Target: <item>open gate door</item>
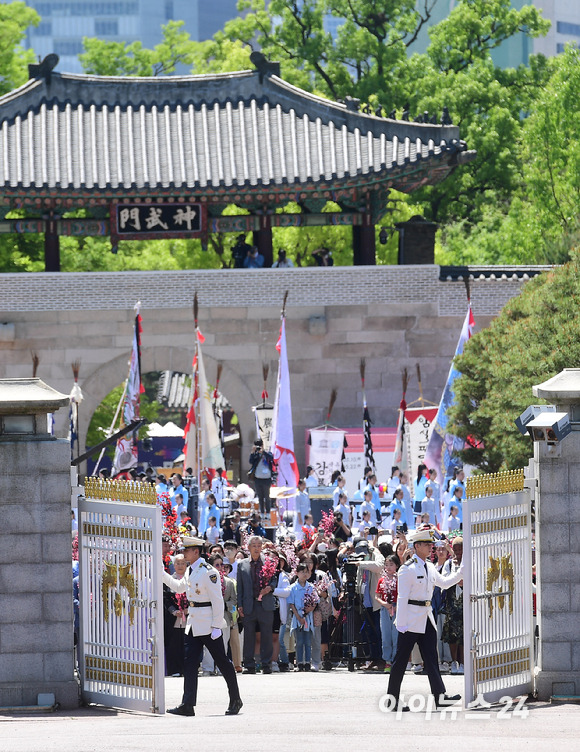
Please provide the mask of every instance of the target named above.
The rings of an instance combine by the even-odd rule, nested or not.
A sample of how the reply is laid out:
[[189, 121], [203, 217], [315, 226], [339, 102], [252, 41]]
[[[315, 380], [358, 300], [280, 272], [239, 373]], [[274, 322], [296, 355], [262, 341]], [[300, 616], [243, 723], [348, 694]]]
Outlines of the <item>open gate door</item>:
[[128, 481], [102, 481], [87, 479], [84, 498], [79, 498], [79, 581], [80, 619], [79, 664], [83, 700], [108, 706], [164, 714], [164, 672], [161, 534], [162, 528], [161, 511], [156, 504], [155, 487]]
[[464, 571], [464, 642], [465, 664], [465, 705], [481, 697], [488, 702], [496, 702], [505, 696], [514, 697], [531, 692], [533, 683], [533, 623], [532, 600], [531, 515], [530, 491], [524, 487], [524, 470], [470, 477], [466, 485], [466, 499], [463, 505]]

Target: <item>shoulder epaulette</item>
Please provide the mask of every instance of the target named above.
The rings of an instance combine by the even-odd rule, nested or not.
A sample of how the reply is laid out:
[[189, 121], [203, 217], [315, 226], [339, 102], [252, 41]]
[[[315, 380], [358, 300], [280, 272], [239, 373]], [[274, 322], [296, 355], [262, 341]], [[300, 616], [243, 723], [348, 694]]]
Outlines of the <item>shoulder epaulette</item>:
[[403, 566], [408, 566], [413, 563], [414, 563], [415, 560], [412, 558], [411, 558], [404, 562]]

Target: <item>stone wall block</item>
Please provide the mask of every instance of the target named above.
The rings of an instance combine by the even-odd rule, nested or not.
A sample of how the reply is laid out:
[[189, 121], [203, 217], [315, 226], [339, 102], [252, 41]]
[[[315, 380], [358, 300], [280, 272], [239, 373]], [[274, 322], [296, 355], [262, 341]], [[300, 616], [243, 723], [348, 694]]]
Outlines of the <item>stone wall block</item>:
[[[0, 536], [0, 564], [9, 564], [14, 563], [18, 564], [19, 559], [34, 554], [40, 550], [41, 546], [41, 533], [28, 534], [24, 533], [18, 536], [18, 549], [17, 553], [12, 546], [3, 543]], [[0, 505], [0, 518], [4, 528], [5, 521], [4, 512], [6, 508]], [[11, 513], [17, 518], [17, 510], [14, 506], [10, 506]], [[0, 618], [1, 616], [3, 605], [0, 609]]]
[[23, 564], [16, 567], [3, 563], [0, 567], [0, 593], [5, 594], [9, 593], [14, 594], [25, 592], [38, 593], [65, 592], [72, 588], [72, 570], [70, 566], [62, 565], [54, 565], [50, 567], [44, 567], [39, 564]]
[[543, 613], [550, 612], [566, 612], [570, 610], [571, 604], [570, 599], [571, 589], [569, 583], [552, 583], [548, 586], [542, 588], [542, 593], [541, 600]]
[[48, 653], [44, 655], [44, 677], [45, 681], [67, 681], [73, 674], [74, 667], [73, 664], [74, 657], [72, 638], [71, 632], [71, 640], [70, 649], [66, 651]]
[[[549, 640], [549, 642], [565, 642], [569, 641], [576, 642], [580, 641], [580, 611], [570, 611], [565, 613], [558, 613], [554, 612], [542, 613], [541, 624], [541, 634], [543, 634], [543, 641]], [[575, 604], [575, 609], [580, 609], [580, 604]]]
[[58, 592], [46, 593], [42, 595], [43, 609], [43, 621], [48, 623], [51, 622], [73, 621], [73, 600], [72, 577], [71, 579], [70, 592]]
[[70, 471], [66, 467], [61, 473], [53, 472], [42, 475], [38, 478], [38, 484], [40, 488], [40, 500], [42, 504], [65, 504], [69, 502], [71, 494]]
[[570, 531], [568, 525], [560, 524], [554, 524], [546, 523], [542, 524], [540, 540], [541, 554], [560, 553], [570, 550]]
[[54, 533], [50, 535], [42, 535], [42, 563], [65, 563], [69, 564], [71, 560], [72, 550], [72, 534], [68, 533]]
[[[39, 593], [22, 592], [24, 593], [3, 593], [1, 598], [0, 619], [0, 624], [21, 623], [37, 618], [42, 612], [42, 595]], [[4, 675], [0, 670], [0, 676]], [[1, 639], [1, 629], [0, 631], [0, 641]]]
[[53, 624], [48, 625], [31, 620], [30, 623], [17, 625], [13, 624], [4, 626], [2, 637], [2, 653], [28, 653], [32, 646], [50, 648], [50, 652], [65, 652], [72, 649], [73, 641], [73, 623], [63, 622], [61, 628], [55, 629]]
[[[39, 676], [39, 666], [42, 666], [43, 657], [41, 653], [30, 652], [24, 653], [8, 653], [2, 652], [0, 655], [0, 676], [13, 682], [33, 682], [37, 680]], [[31, 647], [35, 644], [31, 643]]]
[[542, 525], [546, 523], [563, 523], [568, 524], [570, 520], [570, 507], [567, 494], [566, 492], [557, 492], [549, 490], [545, 492], [541, 492], [540, 499], [540, 503], [538, 507], [538, 517]]

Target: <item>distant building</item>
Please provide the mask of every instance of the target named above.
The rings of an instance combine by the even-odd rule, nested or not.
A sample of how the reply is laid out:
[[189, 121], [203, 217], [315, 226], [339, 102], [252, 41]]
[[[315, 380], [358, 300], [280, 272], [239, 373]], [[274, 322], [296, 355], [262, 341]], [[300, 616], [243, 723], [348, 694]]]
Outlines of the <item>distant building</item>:
[[187, 31], [194, 40], [210, 39], [227, 21], [237, 15], [236, 0], [125, 0], [27, 0], [29, 6], [33, 7], [42, 18], [38, 27], [29, 29], [25, 46], [31, 48], [42, 58], [53, 52], [60, 56], [59, 70], [74, 73], [83, 72], [77, 56], [83, 52], [83, 37], [96, 37], [104, 40], [130, 43], [139, 40], [147, 48], [153, 47], [161, 41], [161, 26], [171, 20], [183, 20]]
[[[517, 34], [492, 52], [492, 58], [497, 65], [504, 68], [527, 64], [529, 55], [541, 53], [549, 57], [563, 52], [566, 42], [575, 42], [580, 45], [580, 2], [576, 0], [512, 0], [512, 6], [519, 10], [525, 5], [532, 4], [541, 10], [544, 18], [551, 21], [551, 29], [545, 37], [531, 39], [523, 34]], [[421, 31], [410, 51], [424, 52], [429, 43], [428, 29], [443, 20], [457, 4], [455, 0], [436, 0], [429, 22]]]

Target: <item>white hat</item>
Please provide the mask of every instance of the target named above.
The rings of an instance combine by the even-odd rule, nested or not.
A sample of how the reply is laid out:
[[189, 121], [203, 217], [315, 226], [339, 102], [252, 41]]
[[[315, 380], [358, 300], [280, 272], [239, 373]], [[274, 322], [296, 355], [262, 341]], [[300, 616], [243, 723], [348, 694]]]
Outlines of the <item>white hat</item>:
[[184, 536], [181, 540], [181, 546], [185, 548], [190, 547], [202, 547], [205, 545], [205, 541], [203, 539], [191, 536]]
[[433, 543], [435, 539], [434, 532], [433, 528], [428, 525], [423, 525], [418, 528], [408, 539], [411, 544], [422, 542], [428, 542]]

